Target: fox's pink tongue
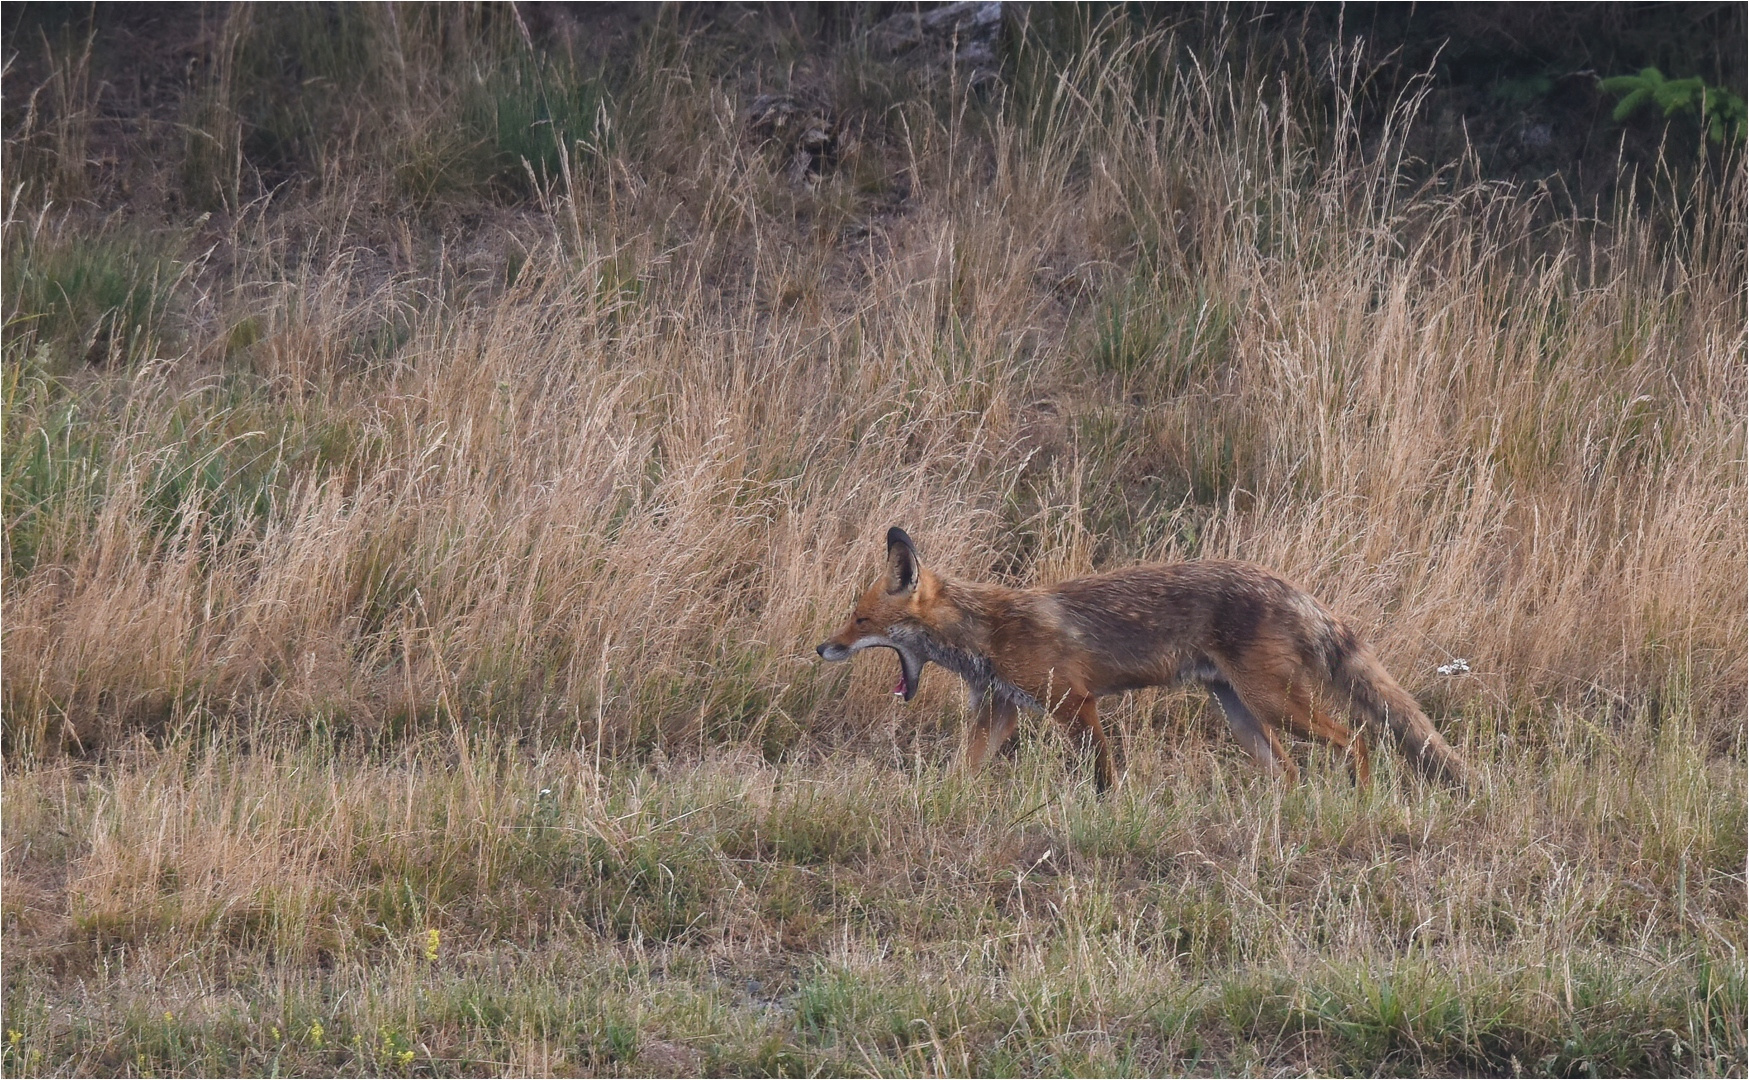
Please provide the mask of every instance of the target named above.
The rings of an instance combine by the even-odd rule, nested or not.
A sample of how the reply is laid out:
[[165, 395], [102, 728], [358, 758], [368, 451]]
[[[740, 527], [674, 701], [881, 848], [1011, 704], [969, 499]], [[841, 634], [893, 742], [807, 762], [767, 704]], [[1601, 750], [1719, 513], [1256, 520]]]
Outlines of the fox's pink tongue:
[[904, 696], [906, 689], [906, 682], [902, 673], [893, 690], [893, 694], [899, 696]]

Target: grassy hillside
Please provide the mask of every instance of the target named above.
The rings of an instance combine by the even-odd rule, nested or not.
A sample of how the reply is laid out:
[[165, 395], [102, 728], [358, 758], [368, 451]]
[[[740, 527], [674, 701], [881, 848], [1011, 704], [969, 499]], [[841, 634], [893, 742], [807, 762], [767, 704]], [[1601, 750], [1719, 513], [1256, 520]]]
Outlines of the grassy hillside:
[[[8, 1073], [1295, 1072], [1743, 1073], [1746, 747], [1743, 152], [1668, 131], [1589, 208], [1546, 186], [1487, 180], [1474, 156], [1424, 161], [1427, 86], [1380, 103], [1362, 50], [1296, 54], [1240, 22], [1146, 27], [1044, 11], [1009, 18], [989, 62], [867, 12], [819, 26], [806, 8], [578, 15], [526, 6], [231, 6], [97, 21], [13, 18], [6, 43], [4, 278], [4, 1055]], [[1150, 690], [1108, 703], [1130, 767], [1122, 794], [1102, 803], [1042, 723], [983, 778], [947, 773], [964, 692], [938, 671], [910, 707], [893, 704], [885, 659], [825, 667], [812, 654], [872, 573], [893, 523], [942, 571], [1028, 584], [1148, 559], [1246, 557], [1300, 581], [1361, 629], [1486, 782], [1467, 800], [1387, 770], [1369, 792], [1317, 757], [1294, 791], [1260, 777], [1194, 693]]]

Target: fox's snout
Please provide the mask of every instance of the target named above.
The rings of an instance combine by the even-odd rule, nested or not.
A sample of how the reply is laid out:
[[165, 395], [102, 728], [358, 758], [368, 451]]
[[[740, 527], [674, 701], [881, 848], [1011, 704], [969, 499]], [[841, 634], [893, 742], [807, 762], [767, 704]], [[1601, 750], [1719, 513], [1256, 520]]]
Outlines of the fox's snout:
[[828, 641], [820, 644], [815, 651], [824, 659], [830, 661], [838, 661], [847, 659], [850, 650], [845, 646], [832, 641]]

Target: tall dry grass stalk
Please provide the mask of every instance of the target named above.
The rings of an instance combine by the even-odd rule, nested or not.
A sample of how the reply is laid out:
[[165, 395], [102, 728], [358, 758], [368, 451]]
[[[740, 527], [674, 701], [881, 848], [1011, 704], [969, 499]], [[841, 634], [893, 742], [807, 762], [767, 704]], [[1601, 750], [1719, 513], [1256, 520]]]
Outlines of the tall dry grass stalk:
[[[879, 719], [882, 679], [817, 669], [810, 650], [870, 570], [884, 528], [903, 523], [941, 570], [1031, 583], [1142, 559], [1242, 556], [1300, 580], [1376, 638], [1391, 669], [1446, 713], [1498, 717], [1567, 700], [1631, 710], [1679, 692], [1715, 739], [1734, 740], [1745, 696], [1743, 192], [1739, 160], [1648, 214], [1626, 203], [1597, 220], [1555, 215], [1536, 193], [1466, 180], [1460, 167], [1411, 189], [1400, 180], [1397, 132], [1363, 140], [1338, 90], [1326, 124], [1222, 70], [1155, 75], [1156, 40], [1096, 49], [1002, 107], [896, 105], [909, 198], [903, 213], [865, 213], [846, 174], [799, 187], [746, 140], [727, 84], [690, 69], [684, 45], [647, 72], [657, 128], [551, 180], [543, 229], [523, 223], [510, 267], [444, 248], [422, 265], [414, 238], [384, 254], [356, 249], [344, 222], [363, 212], [358, 185], [333, 183], [294, 250], [271, 213], [238, 214], [230, 281], [203, 300], [207, 320], [180, 354], [89, 379], [50, 376], [17, 343], [8, 358], [10, 447], [46, 446], [43, 469], [83, 470], [80, 487], [7, 509], [5, 731], [13, 752], [110, 745], [128, 730], [236, 719], [377, 733], [461, 721], [615, 746], [753, 737], [774, 745]], [[55, 415], [71, 393], [86, 428], [57, 446]], [[1458, 655], [1476, 674], [1441, 682], [1432, 668]], [[933, 683], [925, 713], [954, 699]], [[1460, 741], [1488, 726], [1451, 719]]]

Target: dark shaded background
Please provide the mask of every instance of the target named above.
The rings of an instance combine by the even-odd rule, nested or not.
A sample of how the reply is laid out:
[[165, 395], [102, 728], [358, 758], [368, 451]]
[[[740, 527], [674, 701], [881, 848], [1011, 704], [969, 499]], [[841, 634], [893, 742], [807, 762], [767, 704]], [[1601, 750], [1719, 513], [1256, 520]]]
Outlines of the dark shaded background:
[[[1599, 91], [1598, 79], [1655, 66], [1671, 79], [1697, 76], [1744, 96], [1749, 29], [1742, 3], [1394, 3], [1236, 4], [1182, 3], [1108, 5], [1008, 4], [1009, 38], [1022, 20], [1067, 48], [1087, 22], [1105, 16], [1176, 32], [1183, 55], [1301, 71], [1327, 70], [1331, 47], [1357, 58], [1364, 80], [1362, 122], [1379, 123], [1390, 104], [1424, 78], [1426, 95], [1410, 150], [1427, 162], [1447, 163], [1470, 151], [1483, 176], [1528, 181], [1550, 179], [1579, 206], [1609, 196], [1620, 164], [1647, 166], [1664, 143], [1667, 161], [1705, 156], [1694, 122], [1680, 116], [1666, 123], [1650, 109], [1620, 125], [1609, 116], [1615, 99]], [[16, 3], [0, 17], [9, 63], [6, 126], [14, 127], [26, 88], [36, 85], [42, 40], [70, 41], [96, 26], [94, 69], [104, 82], [103, 106], [111, 118], [165, 111], [198, 72], [203, 46], [227, 13], [225, 4]], [[897, 12], [926, 10], [940, 5], [887, 3], [701, 4], [668, 9], [692, 33], [715, 38], [730, 52], [749, 47], [749, 25], [773, 21], [828, 50], [851, 45], [866, 29]], [[641, 3], [523, 3], [518, 10], [540, 45], [591, 53], [604, 60], [632, 45], [642, 25], [663, 14], [662, 5]]]

